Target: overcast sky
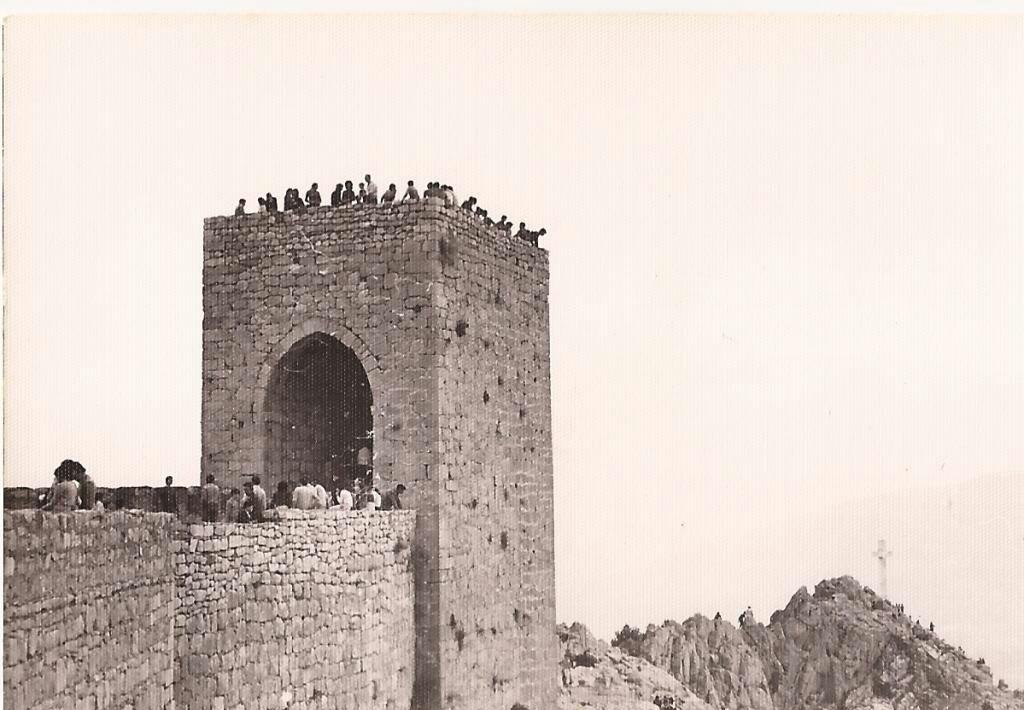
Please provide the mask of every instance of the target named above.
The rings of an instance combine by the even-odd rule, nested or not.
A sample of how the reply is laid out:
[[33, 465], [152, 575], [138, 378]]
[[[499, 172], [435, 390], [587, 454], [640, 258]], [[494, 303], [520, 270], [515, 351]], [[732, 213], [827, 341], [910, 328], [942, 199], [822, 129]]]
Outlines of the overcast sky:
[[184, 484], [198, 481], [200, 437], [202, 219], [231, 211], [238, 199], [374, 174], [378, 182], [444, 180], [496, 213], [547, 228], [551, 263], [551, 324], [559, 619], [584, 621], [606, 638], [617, 627], [720, 610], [732, 619], [749, 603], [763, 619], [801, 585], [846, 572], [875, 585], [874, 543], [890, 540], [890, 592], [1017, 686], [1024, 686], [1024, 495], [1024, 22], [1018, 17], [282, 17], [244, 18], [51, 18], [10, 20], [4, 35], [5, 485], [44, 485], [65, 456], [81, 460], [101, 485], [158, 484], [168, 473]]

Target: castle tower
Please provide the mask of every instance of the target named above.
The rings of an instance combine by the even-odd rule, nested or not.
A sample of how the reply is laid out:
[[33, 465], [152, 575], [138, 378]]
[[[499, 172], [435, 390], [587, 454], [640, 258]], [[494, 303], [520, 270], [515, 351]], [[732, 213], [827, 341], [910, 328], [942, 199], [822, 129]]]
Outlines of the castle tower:
[[558, 644], [555, 632], [553, 522], [547, 252], [486, 226], [466, 211], [430, 200], [416, 204], [311, 209], [303, 213], [209, 218], [204, 226], [204, 281], [202, 471], [233, 487], [258, 473], [271, 496], [281, 481], [348, 479], [365, 474], [370, 461], [382, 491], [400, 482], [408, 487], [402, 502], [416, 510], [416, 708], [510, 709], [516, 702], [531, 710], [542, 710], [556, 705]]

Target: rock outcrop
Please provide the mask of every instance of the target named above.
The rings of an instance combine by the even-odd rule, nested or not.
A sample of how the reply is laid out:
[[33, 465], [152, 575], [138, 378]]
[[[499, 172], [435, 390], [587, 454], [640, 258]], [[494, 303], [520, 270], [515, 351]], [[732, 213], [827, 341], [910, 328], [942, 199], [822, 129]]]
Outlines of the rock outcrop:
[[[1024, 710], [1024, 695], [998, 687], [985, 664], [970, 658], [898, 610], [896, 606], [848, 577], [822, 581], [811, 594], [804, 588], [798, 591], [785, 608], [773, 614], [767, 626], [751, 621], [738, 628], [723, 619], [710, 620], [698, 614], [681, 623], [670, 620], [619, 640], [619, 648], [606, 647], [577, 624], [564, 630], [565, 664], [588, 648], [597, 660], [590, 679], [573, 666], [563, 670], [563, 699], [584, 699], [593, 708], [654, 708], [640, 703], [659, 692], [677, 695], [693, 704], [680, 707], [705, 707], [722, 710]], [[626, 673], [626, 660], [614, 653], [623, 652], [649, 664]], [[679, 683], [673, 687], [665, 678], [654, 673], [657, 668]], [[633, 691], [634, 705], [622, 705], [628, 696], [622, 689]], [[645, 679], [630, 683], [629, 677]], [[581, 707], [567, 703], [564, 708]]]

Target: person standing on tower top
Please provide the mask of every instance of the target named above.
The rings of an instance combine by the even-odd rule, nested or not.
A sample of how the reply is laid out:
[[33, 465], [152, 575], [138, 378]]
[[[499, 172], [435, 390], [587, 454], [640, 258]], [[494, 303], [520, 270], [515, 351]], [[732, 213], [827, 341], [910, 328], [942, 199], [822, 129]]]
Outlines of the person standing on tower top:
[[219, 518], [220, 508], [220, 488], [216, 483], [214, 474], [209, 474], [206, 480], [206, 484], [201, 487], [200, 493], [203, 512], [203, 518], [205, 522], [217, 522]]
[[342, 194], [341, 201], [341, 205], [347, 205], [356, 201], [356, 194], [353, 189], [353, 185], [351, 181], [347, 181], [343, 184], [345, 188]]
[[331, 194], [331, 206], [336, 207], [341, 206], [342, 202], [343, 185], [339, 182]]
[[245, 207], [246, 201], [243, 197], [239, 202], [234, 212], [234, 216], [241, 216], [245, 215]]
[[315, 181], [305, 195], [306, 203], [311, 207], [319, 207], [321, 203], [321, 197], [318, 189], [318, 185]]
[[378, 199], [377, 194], [377, 186], [373, 182], [370, 174], [365, 175], [366, 185], [366, 202], [369, 204], [377, 204]]

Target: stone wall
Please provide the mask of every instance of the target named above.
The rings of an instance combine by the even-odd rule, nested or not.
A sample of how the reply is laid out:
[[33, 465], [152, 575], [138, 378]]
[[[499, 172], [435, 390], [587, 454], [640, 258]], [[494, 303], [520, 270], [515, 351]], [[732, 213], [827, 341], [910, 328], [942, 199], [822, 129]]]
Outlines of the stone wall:
[[416, 512], [354, 512], [280, 510], [280, 522], [245, 525], [222, 523], [189, 526], [189, 538], [177, 560], [178, 593], [181, 603], [176, 625], [178, 638], [175, 694], [176, 710], [264, 710], [290, 706], [294, 708], [410, 708], [413, 686], [415, 640], [411, 546]]
[[47, 513], [32, 511], [9, 511], [4, 514], [4, 706], [14, 709], [27, 708], [62, 710], [131, 707], [135, 710], [153, 710], [171, 707], [174, 643], [172, 635], [176, 602], [174, 573], [175, 521], [172, 515], [134, 513]]
[[516, 239], [496, 238], [477, 220], [462, 212], [457, 217], [437, 297], [442, 330], [439, 467], [442, 484], [439, 513], [440, 613], [446, 627], [441, 636], [442, 700], [444, 708], [507, 709], [518, 703], [534, 710], [556, 706], [558, 642], [555, 625], [553, 526], [553, 490], [548, 323], [548, 266], [545, 252]]
[[[310, 470], [309, 464], [277, 455], [281, 408], [272, 404], [276, 372], [301, 369], [291, 360], [297, 346], [314, 336], [340, 342], [358, 356], [372, 391], [372, 462], [385, 488], [402, 481], [409, 489], [404, 500], [417, 511], [415, 543], [416, 708], [461, 708], [507, 710], [517, 703], [533, 710], [554, 706], [557, 691], [548, 322], [548, 265], [546, 252], [487, 225], [466, 211], [431, 200], [414, 204], [311, 209], [301, 213], [211, 218], [205, 221], [203, 411], [203, 470], [234, 486], [250, 473], [261, 473], [267, 491]], [[301, 429], [314, 416], [290, 422]]]

